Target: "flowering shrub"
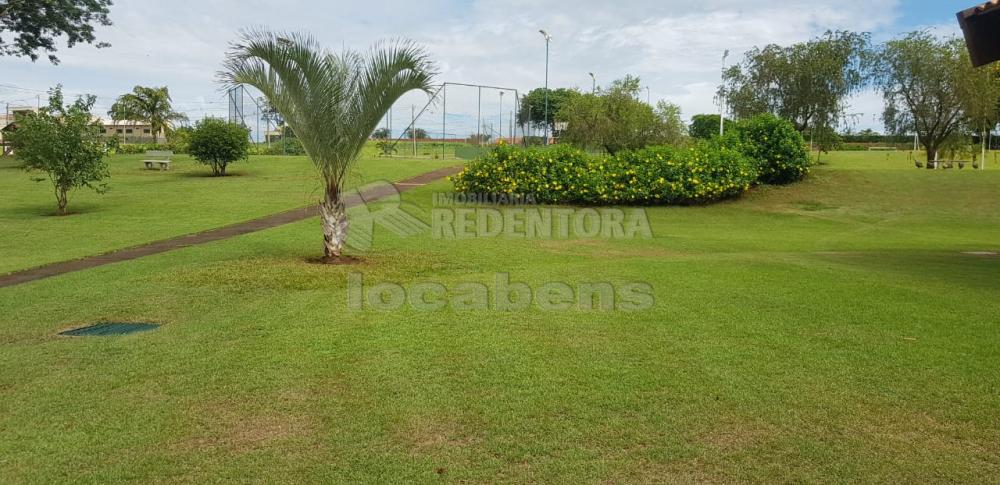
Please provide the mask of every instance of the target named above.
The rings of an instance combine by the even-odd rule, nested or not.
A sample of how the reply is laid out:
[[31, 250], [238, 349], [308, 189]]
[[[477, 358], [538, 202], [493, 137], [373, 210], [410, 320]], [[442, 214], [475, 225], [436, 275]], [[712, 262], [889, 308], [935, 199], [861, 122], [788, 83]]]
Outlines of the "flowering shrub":
[[809, 172], [809, 158], [803, 137], [789, 121], [767, 114], [763, 114], [739, 123], [734, 133], [726, 138], [724, 143], [743, 152], [759, 163], [760, 182], [770, 184], [786, 184], [802, 179]]
[[500, 146], [467, 165], [464, 171], [452, 178], [456, 191], [471, 193], [533, 194], [538, 202], [549, 203], [618, 204], [682, 204], [703, 203], [738, 195], [748, 189], [757, 179], [756, 164], [734, 148], [716, 142], [699, 142], [689, 147], [679, 148], [660, 146], [618, 153], [614, 156], [592, 155], [564, 145], [546, 148], [521, 149], [509, 146]]

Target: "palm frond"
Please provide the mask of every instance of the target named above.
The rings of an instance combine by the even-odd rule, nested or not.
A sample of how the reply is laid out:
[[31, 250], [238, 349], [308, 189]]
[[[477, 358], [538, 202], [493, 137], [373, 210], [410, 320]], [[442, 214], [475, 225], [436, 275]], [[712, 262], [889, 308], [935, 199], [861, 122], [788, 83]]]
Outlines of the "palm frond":
[[435, 69], [426, 52], [411, 42], [403, 40], [377, 43], [364, 53], [347, 50], [338, 55], [323, 49], [312, 36], [296, 33], [278, 33], [259, 29], [244, 31], [228, 53], [221, 79], [227, 86], [250, 85], [260, 90], [299, 138], [306, 152], [322, 173], [328, 184], [340, 188], [350, 168], [381, 118], [402, 95], [411, 90], [430, 91]]

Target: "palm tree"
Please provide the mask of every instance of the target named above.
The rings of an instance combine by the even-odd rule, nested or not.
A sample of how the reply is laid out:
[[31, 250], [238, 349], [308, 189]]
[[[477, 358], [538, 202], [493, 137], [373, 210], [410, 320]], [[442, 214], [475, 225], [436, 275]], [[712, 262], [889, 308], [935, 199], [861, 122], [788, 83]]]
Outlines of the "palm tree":
[[149, 123], [154, 139], [154, 143], [158, 143], [158, 135], [160, 131], [167, 132], [170, 128], [170, 122], [187, 120], [187, 115], [174, 111], [171, 105], [171, 100], [167, 87], [153, 87], [135, 86], [132, 92], [118, 97], [108, 113], [115, 121], [125, 120], [142, 121]]
[[324, 239], [324, 262], [339, 262], [348, 228], [343, 195], [344, 180], [366, 142], [392, 104], [408, 91], [421, 90], [429, 93], [435, 69], [425, 50], [408, 41], [379, 42], [363, 54], [349, 50], [337, 55], [322, 49], [312, 36], [297, 34], [279, 34], [263, 30], [245, 32], [228, 54], [222, 78], [228, 85], [248, 84], [260, 90], [296, 134], [307, 154], [319, 170], [325, 184], [324, 199], [319, 203]]

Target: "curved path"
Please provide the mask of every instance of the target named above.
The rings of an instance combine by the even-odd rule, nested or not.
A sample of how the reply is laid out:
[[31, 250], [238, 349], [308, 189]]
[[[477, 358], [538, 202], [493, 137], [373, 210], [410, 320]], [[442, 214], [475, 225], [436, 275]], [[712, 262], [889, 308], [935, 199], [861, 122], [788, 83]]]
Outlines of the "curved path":
[[[131, 260], [176, 249], [233, 237], [303, 220], [318, 215], [318, 206], [308, 206], [244, 222], [196, 233], [171, 238], [75, 260], [53, 263], [0, 276], [0, 288], [10, 286], [113, 263]], [[360, 194], [355, 193], [348, 197], [345, 204], [349, 207], [357, 205], [362, 201], [371, 202], [399, 192], [404, 192], [457, 173], [463, 168], [459, 165], [431, 171], [393, 184], [395, 192], [386, 184]]]

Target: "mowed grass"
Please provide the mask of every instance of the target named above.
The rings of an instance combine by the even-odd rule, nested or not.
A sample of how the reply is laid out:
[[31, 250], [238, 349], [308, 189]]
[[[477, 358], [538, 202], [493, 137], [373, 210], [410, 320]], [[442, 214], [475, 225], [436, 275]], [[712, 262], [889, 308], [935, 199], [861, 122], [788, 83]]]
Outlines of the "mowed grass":
[[[51, 184], [48, 180], [35, 183], [31, 179], [45, 174], [24, 172], [12, 158], [0, 159], [0, 232], [3, 236], [3, 250], [0, 254], [0, 274], [53, 262], [83, 257], [121, 248], [243, 221], [315, 203], [322, 197], [321, 182], [317, 171], [306, 157], [273, 157], [257, 156], [230, 166], [228, 177], [211, 177], [211, 170], [186, 156], [176, 156], [169, 171], [145, 170], [141, 161], [144, 155], [110, 156], [109, 191], [101, 196], [87, 189], [78, 189], [70, 193], [69, 216], [58, 216]], [[454, 160], [416, 160], [367, 158], [359, 161], [347, 185], [354, 186], [376, 180], [399, 180], [434, 169], [459, 163]]]
[[[322, 266], [306, 262], [320, 253], [317, 221], [307, 221], [231, 239], [0, 290], [0, 476], [11, 482], [515, 482], [996, 482], [1000, 472], [1000, 391], [995, 376], [1000, 354], [1000, 257], [964, 252], [1000, 252], [999, 171], [931, 171], [911, 169], [902, 154], [834, 154], [802, 184], [757, 189], [745, 198], [706, 207], [649, 208], [653, 238], [628, 240], [434, 239], [426, 235], [403, 238], [381, 230], [358, 266]], [[649, 282], [656, 304], [650, 311], [489, 311], [347, 310], [347, 277], [361, 272], [367, 285], [438, 282], [450, 288], [462, 282], [492, 283], [498, 272], [537, 288], [546, 282]], [[102, 320], [163, 322], [155, 332], [115, 338], [61, 338], [56, 332]], [[429, 220], [431, 195], [451, 188], [445, 181], [403, 194]]]

